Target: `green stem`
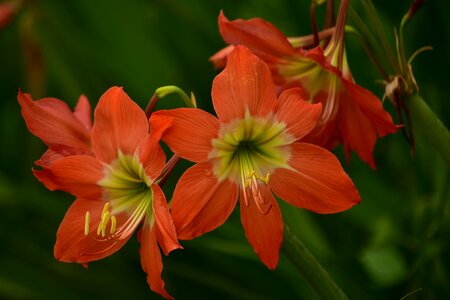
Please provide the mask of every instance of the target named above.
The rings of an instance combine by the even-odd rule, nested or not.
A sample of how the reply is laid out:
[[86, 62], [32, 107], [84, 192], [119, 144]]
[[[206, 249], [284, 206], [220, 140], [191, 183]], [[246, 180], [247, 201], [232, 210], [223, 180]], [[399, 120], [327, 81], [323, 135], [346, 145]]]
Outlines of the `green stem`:
[[320, 299], [341, 300], [348, 300], [348, 298], [327, 272], [309, 251], [301, 241], [285, 222], [284, 229], [283, 250], [291, 262], [298, 270], [304, 278]]
[[408, 109], [412, 118], [413, 126], [419, 129], [428, 141], [440, 154], [450, 169], [450, 134], [448, 130], [438, 117], [434, 113], [419, 94], [413, 94], [405, 96], [404, 95], [403, 102]]

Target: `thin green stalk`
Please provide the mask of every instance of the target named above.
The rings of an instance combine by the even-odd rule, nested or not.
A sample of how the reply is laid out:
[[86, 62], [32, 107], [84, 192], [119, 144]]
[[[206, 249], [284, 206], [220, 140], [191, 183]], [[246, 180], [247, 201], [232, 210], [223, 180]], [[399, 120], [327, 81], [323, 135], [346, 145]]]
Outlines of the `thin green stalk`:
[[419, 94], [414, 94], [410, 95], [403, 96], [403, 102], [411, 115], [413, 126], [420, 130], [429, 143], [437, 150], [446, 162], [448, 167], [450, 168], [450, 134], [448, 130], [438, 117], [434, 113], [431, 109]]
[[309, 251], [301, 241], [285, 222], [284, 229], [284, 235], [282, 248], [291, 262], [301, 274], [320, 299], [335, 300], [348, 300], [348, 298], [327, 272]]

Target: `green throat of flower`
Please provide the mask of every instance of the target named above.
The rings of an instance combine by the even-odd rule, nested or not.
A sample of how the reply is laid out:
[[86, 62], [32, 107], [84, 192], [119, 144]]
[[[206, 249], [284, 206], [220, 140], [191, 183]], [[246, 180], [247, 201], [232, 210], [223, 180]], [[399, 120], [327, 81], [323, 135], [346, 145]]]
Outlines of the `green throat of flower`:
[[[104, 178], [97, 183], [103, 188], [103, 197], [106, 202], [100, 217], [101, 219], [96, 231], [97, 236], [107, 240], [114, 239], [122, 239], [128, 237], [144, 219], [147, 215], [147, 221], [152, 217], [152, 208], [153, 193], [151, 189], [152, 181], [147, 175], [137, 155], [125, 155], [119, 150], [117, 159], [104, 167]], [[90, 235], [90, 213], [87, 211], [85, 222], [85, 235]], [[118, 224], [118, 219], [125, 221]]]
[[267, 213], [270, 208], [268, 201], [264, 195], [267, 194], [262, 190], [268, 188], [267, 185], [270, 179], [270, 175], [276, 168], [283, 167], [287, 167], [287, 163], [290, 157], [290, 149], [289, 145], [294, 141], [293, 137], [287, 133], [285, 124], [277, 120], [275, 116], [259, 117], [254, 117], [247, 111], [243, 119], [233, 121], [227, 124], [223, 124], [220, 130], [218, 138], [214, 139], [212, 143], [213, 149], [209, 156], [213, 163], [213, 171], [220, 180], [229, 179], [240, 185], [244, 202], [248, 205], [249, 199], [254, 199], [257, 206], [261, 213]]

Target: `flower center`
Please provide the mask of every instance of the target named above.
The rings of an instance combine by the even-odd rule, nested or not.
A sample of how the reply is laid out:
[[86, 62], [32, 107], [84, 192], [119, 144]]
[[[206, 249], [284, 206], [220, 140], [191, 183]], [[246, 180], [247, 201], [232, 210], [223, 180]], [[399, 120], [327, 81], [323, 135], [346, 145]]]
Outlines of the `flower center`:
[[270, 208], [264, 192], [269, 181], [270, 174], [278, 167], [287, 167], [287, 162], [290, 157], [290, 145], [295, 139], [286, 132], [286, 125], [278, 121], [275, 116], [259, 117], [250, 116], [248, 111], [243, 119], [233, 121], [227, 124], [223, 124], [220, 130], [218, 138], [212, 141], [213, 149], [209, 156], [213, 164], [213, 171], [221, 181], [227, 178], [240, 185], [242, 189], [244, 201], [248, 206], [248, 199], [254, 199], [259, 209], [263, 213], [267, 213]]
[[[153, 195], [151, 188], [153, 181], [146, 175], [144, 167], [141, 164], [137, 155], [125, 155], [119, 150], [117, 159], [110, 164], [104, 166], [104, 178], [97, 183], [103, 188], [103, 197], [106, 202], [100, 217], [100, 222], [96, 232], [97, 236], [108, 239], [123, 239], [130, 235], [142, 221], [146, 215], [152, 217], [151, 206]], [[89, 235], [90, 212], [87, 212], [85, 222], [85, 235]], [[119, 227], [117, 225], [119, 216], [125, 216]]]

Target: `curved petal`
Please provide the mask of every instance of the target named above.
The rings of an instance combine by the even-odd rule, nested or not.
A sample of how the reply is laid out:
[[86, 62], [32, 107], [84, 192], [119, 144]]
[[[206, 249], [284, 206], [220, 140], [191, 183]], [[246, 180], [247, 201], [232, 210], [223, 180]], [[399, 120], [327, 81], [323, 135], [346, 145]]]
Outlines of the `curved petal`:
[[310, 104], [306, 102], [302, 96], [302, 91], [298, 88], [294, 88], [285, 91], [280, 95], [277, 110], [277, 116], [279, 121], [286, 123], [288, 132], [294, 136], [298, 140], [302, 138], [314, 129], [320, 117], [322, 110], [322, 106], [320, 103], [316, 104]]
[[248, 199], [247, 204], [241, 192], [240, 203], [241, 221], [245, 231], [246, 236], [256, 253], [264, 264], [270, 269], [275, 269], [277, 265], [279, 257], [279, 248], [280, 250], [283, 234], [283, 221], [279, 207], [270, 190], [267, 188], [260, 191], [264, 193], [263, 197], [268, 200], [271, 206], [268, 212], [262, 213], [258, 208], [254, 199]]
[[235, 48], [235, 46], [234, 45], [230, 45], [222, 49], [209, 58], [209, 61], [213, 63], [215, 69], [221, 69], [225, 67], [227, 62], [228, 57]]
[[244, 45], [266, 62], [274, 62], [286, 56], [291, 56], [295, 54], [295, 50], [289, 42], [284, 34], [273, 25], [265, 20], [258, 18], [247, 20], [240, 19], [229, 21], [221, 11], [218, 20], [219, 26], [219, 30], [225, 42], [235, 45]]
[[165, 255], [167, 255], [173, 250], [177, 249], [182, 248], [178, 241], [176, 231], [171, 215], [170, 215], [165, 196], [163, 192], [159, 186], [155, 184], [151, 186], [153, 194], [153, 214], [156, 226], [155, 228], [158, 242], [164, 252]]
[[[88, 200], [79, 198], [69, 208], [58, 230], [56, 243], [54, 249], [54, 254], [56, 259], [63, 262], [74, 262], [83, 264], [104, 258], [112, 254], [118, 250], [127, 242], [129, 237], [121, 240], [108, 240], [102, 239], [96, 235], [97, 228], [100, 222], [102, 211], [106, 202], [99, 200]], [[85, 235], [86, 212], [90, 213], [89, 235]]]
[[174, 123], [173, 117], [169, 115], [169, 116], [163, 114], [159, 115], [156, 113], [152, 113], [152, 114], [149, 120], [150, 132], [151, 135], [154, 140], [159, 142], [162, 138], [163, 135]]
[[55, 161], [64, 157], [66, 157], [64, 155], [58, 152], [48, 149], [38, 160], [33, 163], [37, 166], [39, 166], [45, 168], [49, 166]]
[[375, 162], [372, 154], [374, 149], [377, 137], [381, 137], [396, 132], [397, 128], [394, 124], [389, 113], [383, 110], [380, 100], [374, 94], [350, 81], [342, 79], [342, 82], [345, 88], [346, 97], [342, 102], [340, 106], [340, 112], [338, 121], [340, 137], [342, 141], [347, 157], [350, 158], [350, 151], [354, 150], [363, 161], [369, 164], [372, 169], [375, 169]]
[[53, 162], [50, 166], [41, 170], [32, 170], [37, 179], [45, 185], [50, 190], [62, 190], [72, 194], [78, 197], [93, 199], [100, 198], [103, 189], [96, 183], [104, 177], [102, 164], [95, 158], [91, 156], [79, 155], [75, 155], [62, 158]]
[[337, 129], [348, 160], [349, 160], [351, 150], [355, 151], [364, 162], [368, 163], [371, 168], [375, 170], [375, 163], [372, 152], [375, 146], [377, 136], [376, 131], [369, 119], [363, 114], [361, 110], [348, 99], [342, 99], [340, 107], [341, 106], [337, 121]]
[[339, 141], [341, 140], [339, 134], [340, 129], [338, 125], [338, 118], [335, 118], [323, 124], [316, 126], [308, 135], [301, 139], [301, 142], [313, 144], [321, 147], [331, 151], [331, 150], [337, 146]]
[[272, 113], [277, 103], [275, 88], [270, 71], [267, 65], [244, 46], [237, 46], [235, 50], [230, 54], [226, 68], [214, 79], [212, 87], [212, 96], [214, 108], [221, 122], [229, 122], [236, 119], [243, 119], [247, 110], [251, 116], [266, 116]]
[[143, 110], [129, 98], [122, 88], [116, 87], [112, 87], [103, 94], [99, 101], [94, 113], [95, 122], [92, 131], [92, 144], [94, 152], [97, 158], [107, 163], [109, 163], [115, 159], [119, 150], [126, 154], [133, 154], [139, 145], [148, 133], [148, 120]]
[[173, 122], [171, 126], [164, 133], [162, 139], [170, 148], [175, 153], [188, 160], [195, 162], [201, 162], [208, 159], [208, 155], [212, 149], [212, 140], [218, 136], [219, 130], [219, 121], [215, 117], [208, 113], [199, 109], [187, 108], [177, 108], [177, 109], [157, 111], [152, 114], [152, 119], [172, 118]]
[[18, 97], [18, 101], [21, 107], [22, 115], [26, 123], [28, 130], [41, 139], [44, 143], [55, 151], [70, 154], [85, 154], [90, 153], [90, 133], [74, 115], [66, 103], [54, 98], [47, 98], [36, 101], [33, 101], [30, 95], [19, 91]]
[[155, 292], [161, 295], [167, 299], [175, 299], [170, 295], [168, 294], [164, 288], [165, 284], [161, 277], [162, 270], [163, 268], [161, 254], [158, 248], [156, 235], [155, 231], [156, 227], [149, 224], [145, 224], [141, 230], [138, 236], [141, 244], [140, 252], [141, 260], [141, 264], [143, 269], [147, 274], [147, 281], [151, 289]]
[[350, 81], [343, 79], [342, 82], [346, 89], [348, 94], [354, 102], [371, 122], [372, 125], [376, 131], [378, 136], [381, 137], [396, 132], [397, 128], [394, 124], [391, 115], [383, 109], [381, 101], [372, 93], [368, 90]]
[[360, 202], [360, 197], [352, 181], [342, 168], [337, 158], [330, 152], [315, 145], [303, 143], [293, 143], [292, 146], [291, 158], [288, 163], [292, 169], [278, 168], [270, 178], [269, 184], [273, 192], [282, 199], [293, 205], [313, 211], [317, 213], [337, 213], [348, 209]]
[[238, 194], [237, 186], [229, 180], [219, 182], [217, 178], [212, 172], [212, 166], [208, 163], [199, 163], [190, 168], [183, 174], [178, 182], [173, 195], [171, 210], [174, 223], [177, 230], [178, 238], [185, 240], [192, 239], [205, 233], [213, 230], [224, 223], [231, 213], [236, 205]]
[[90, 131], [92, 128], [92, 112], [91, 107], [89, 101], [86, 96], [82, 95], [81, 95], [77, 104], [74, 111], [74, 115], [83, 126]]
[[161, 173], [164, 167], [166, 162], [166, 158], [165, 154], [160, 145], [160, 140], [162, 135], [173, 123], [173, 119], [164, 117], [152, 116], [150, 119], [150, 132], [147, 136], [141, 143], [138, 148], [139, 157], [142, 164], [147, 174], [153, 181], [157, 179]]
[[151, 135], [148, 135], [142, 142], [138, 148], [139, 158], [145, 170], [146, 174], [150, 177], [152, 181], [156, 180], [159, 176], [166, 162], [166, 156], [159, 143], [159, 140], [154, 140]]

